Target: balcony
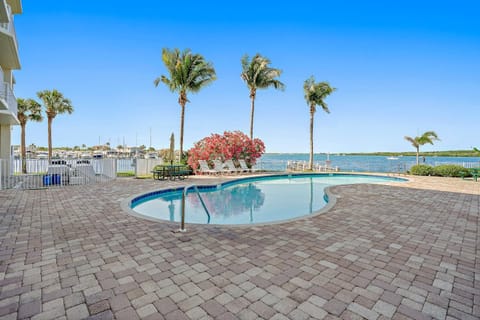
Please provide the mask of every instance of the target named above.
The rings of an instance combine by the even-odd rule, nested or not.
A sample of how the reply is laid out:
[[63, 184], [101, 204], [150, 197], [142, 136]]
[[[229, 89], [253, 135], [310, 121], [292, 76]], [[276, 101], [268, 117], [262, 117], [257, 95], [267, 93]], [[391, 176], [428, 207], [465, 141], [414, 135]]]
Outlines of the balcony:
[[19, 124], [17, 117], [18, 107], [16, 98], [8, 83], [4, 82], [0, 84], [0, 124], [7, 124], [14, 125]]
[[15, 14], [21, 14], [23, 10], [22, 7], [21, 0], [6, 0], [6, 2], [10, 5], [12, 13]]
[[0, 23], [0, 46], [2, 49], [0, 52], [0, 66], [10, 69], [20, 69], [20, 64], [19, 60], [17, 43], [16, 39], [16, 35], [13, 20], [13, 16], [10, 16], [10, 21], [8, 22]]
[[10, 21], [9, 16], [10, 16], [9, 11], [9, 9], [5, 0], [0, 0], [0, 23], [5, 23]]

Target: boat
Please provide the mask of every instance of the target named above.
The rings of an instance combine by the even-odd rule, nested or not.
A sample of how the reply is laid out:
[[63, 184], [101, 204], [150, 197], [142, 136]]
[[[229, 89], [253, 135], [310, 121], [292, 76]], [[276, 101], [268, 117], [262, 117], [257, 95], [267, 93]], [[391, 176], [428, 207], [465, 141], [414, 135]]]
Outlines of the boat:
[[104, 156], [103, 152], [99, 151], [97, 151], [93, 153], [93, 158], [96, 159], [102, 159]]
[[390, 156], [386, 158], [389, 160], [398, 160], [398, 157], [392, 156]]
[[146, 153], [148, 154], [144, 157], [147, 159], [156, 159], [158, 158], [158, 154], [154, 152], [149, 152], [151, 153]]
[[38, 152], [36, 156], [37, 159], [48, 159], [48, 152]]

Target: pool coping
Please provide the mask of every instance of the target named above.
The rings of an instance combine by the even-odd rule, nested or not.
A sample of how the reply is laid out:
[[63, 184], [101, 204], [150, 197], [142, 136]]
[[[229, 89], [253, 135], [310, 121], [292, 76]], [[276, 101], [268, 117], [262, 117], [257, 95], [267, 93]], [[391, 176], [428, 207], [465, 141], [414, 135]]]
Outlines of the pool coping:
[[[396, 177], [383, 175], [376, 173], [358, 173], [338, 172], [332, 173], [329, 172], [325, 173], [283, 173], [265, 174], [227, 180], [219, 183], [201, 184], [194, 184], [200, 189], [224, 187], [233, 184], [239, 183], [250, 180], [256, 180], [259, 178], [291, 176], [371, 176], [395, 179], [390, 181], [384, 181], [389, 183], [396, 182], [406, 182], [411, 180], [405, 177]], [[324, 189], [324, 194], [328, 199], [327, 203], [321, 209], [306, 215], [277, 221], [253, 223], [249, 224], [208, 224], [185, 222], [185, 225], [192, 225], [206, 227], [230, 227], [234, 228], [259, 227], [263, 227], [269, 225], [273, 225], [282, 224], [304, 219], [309, 219], [325, 213], [334, 207], [339, 196], [332, 193], [330, 189], [338, 185], [329, 186]], [[169, 225], [180, 225], [179, 221], [174, 222], [159, 218], [155, 218], [139, 213], [132, 209], [131, 205], [134, 200], [141, 197], [147, 197], [167, 192], [184, 190], [188, 183], [184, 185], [176, 187], [168, 187], [161, 189], [155, 189], [137, 194], [131, 196], [123, 199], [119, 205], [124, 213], [134, 217], [150, 221], [165, 223]], [[351, 184], [341, 184], [344, 185], [353, 185]], [[362, 184], [369, 184], [367, 183], [359, 183]]]

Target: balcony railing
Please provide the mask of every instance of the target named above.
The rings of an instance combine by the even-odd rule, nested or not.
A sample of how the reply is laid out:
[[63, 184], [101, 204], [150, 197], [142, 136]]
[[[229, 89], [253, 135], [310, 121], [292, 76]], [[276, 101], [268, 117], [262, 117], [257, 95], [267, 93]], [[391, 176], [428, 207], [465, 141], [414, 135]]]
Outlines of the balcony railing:
[[11, 89], [10, 84], [5, 82], [2, 82], [0, 88], [0, 99], [4, 100], [7, 104], [8, 110], [16, 116], [17, 116], [18, 107], [16, 98], [12, 90]]
[[9, 21], [9, 17], [11, 16], [11, 9], [9, 5], [10, 4], [7, 4], [6, 0], [0, 0], [0, 20], [4, 21], [2, 22]]
[[[5, 23], [0, 23], [0, 28], [1, 30], [11, 34], [15, 40], [16, 42], [16, 33], [14, 25], [13, 17], [14, 16], [10, 14], [10, 21]], [[10, 10], [9, 11], [10, 13]]]

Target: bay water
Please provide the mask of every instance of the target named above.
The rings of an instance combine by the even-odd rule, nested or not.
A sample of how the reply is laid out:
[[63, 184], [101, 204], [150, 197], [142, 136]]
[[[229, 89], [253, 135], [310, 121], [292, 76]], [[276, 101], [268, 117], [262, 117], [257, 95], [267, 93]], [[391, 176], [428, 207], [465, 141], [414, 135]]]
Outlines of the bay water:
[[[361, 155], [328, 154], [314, 154], [314, 162], [325, 165], [325, 161], [330, 160], [330, 167], [338, 167], [339, 171], [354, 172], [404, 172], [410, 169], [410, 167], [416, 164], [416, 156], [401, 156], [392, 158], [385, 156]], [[256, 168], [264, 170], [285, 171], [289, 161], [305, 162], [308, 163], [309, 159], [309, 154], [305, 153], [266, 153], [257, 161]], [[424, 158], [420, 156], [420, 163], [434, 166], [444, 164], [456, 164], [467, 168], [480, 167], [480, 157], [444, 157], [436, 156]]]

